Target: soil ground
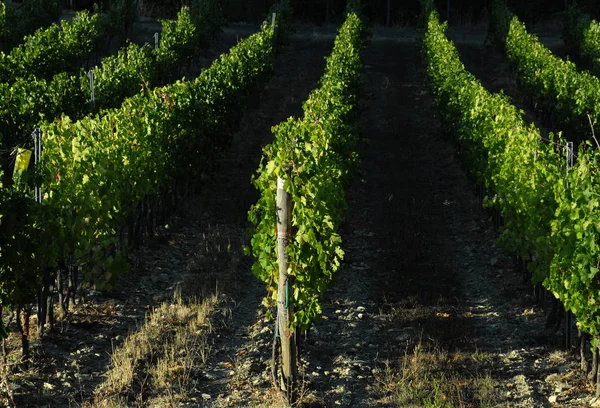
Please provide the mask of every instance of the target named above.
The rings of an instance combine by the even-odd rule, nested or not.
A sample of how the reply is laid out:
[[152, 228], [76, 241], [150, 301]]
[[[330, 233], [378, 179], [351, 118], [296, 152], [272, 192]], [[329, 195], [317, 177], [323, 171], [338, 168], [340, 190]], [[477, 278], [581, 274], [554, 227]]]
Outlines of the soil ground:
[[[392, 31], [373, 38], [364, 53], [363, 131], [362, 172], [347, 190], [349, 209], [341, 231], [346, 259], [324, 301], [323, 318], [310, 331], [301, 348], [301, 405], [319, 407], [425, 406], [512, 407], [585, 406], [591, 398], [591, 388], [582, 377], [572, 354], [561, 350], [561, 333], [545, 327], [545, 312], [538, 305], [526, 280], [514, 267], [510, 256], [495, 245], [497, 234], [489, 214], [481, 208], [477, 188], [462, 169], [453, 146], [445, 140], [428, 87], [415, 31], [394, 37]], [[249, 180], [259, 163], [262, 147], [271, 141], [270, 127], [293, 115], [301, 115], [301, 103], [317, 85], [334, 38], [326, 31], [322, 35], [306, 29], [278, 57], [274, 75], [257, 104], [246, 114], [231, 150], [223, 158], [220, 172], [207, 182], [135, 256], [133, 269], [114, 292], [96, 293], [74, 311], [69, 323], [37, 344], [34, 368], [14, 376], [13, 388], [18, 406], [80, 406], [89, 401], [109, 366], [111, 351], [145, 320], [146, 312], [162, 301], [168, 301], [178, 286], [187, 295], [199, 296], [217, 291], [223, 298], [221, 307], [215, 312], [208, 359], [195, 373], [195, 386], [181, 406], [234, 407], [280, 405], [270, 383], [272, 327], [260, 303], [265, 289], [250, 273], [251, 260], [242, 254], [248, 239], [247, 210], [258, 197]], [[467, 45], [458, 45], [468, 69], [481, 76], [489, 90], [496, 91], [515, 81], [503, 58], [483, 46], [483, 39], [457, 33], [455, 39], [467, 38]]]

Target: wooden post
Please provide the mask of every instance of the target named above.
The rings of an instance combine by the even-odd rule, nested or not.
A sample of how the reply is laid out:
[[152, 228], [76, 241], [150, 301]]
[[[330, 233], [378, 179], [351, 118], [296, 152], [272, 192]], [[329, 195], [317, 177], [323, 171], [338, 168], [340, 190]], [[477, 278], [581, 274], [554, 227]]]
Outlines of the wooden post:
[[288, 267], [288, 261], [287, 248], [291, 230], [291, 223], [292, 207], [291, 196], [284, 189], [284, 180], [278, 177], [277, 184], [277, 195], [276, 199], [277, 211], [277, 246], [279, 271], [278, 286], [277, 317], [278, 331], [280, 336], [281, 350], [281, 368], [282, 380], [281, 388], [286, 394], [289, 402], [293, 403], [297, 375], [296, 356], [295, 338], [290, 331], [289, 324], [292, 314], [292, 306], [289, 296], [292, 291], [292, 283], [287, 273]]
[[[594, 356], [596, 359], [595, 363], [596, 363], [594, 368], [596, 377], [596, 388], [595, 397], [597, 401], [600, 396], [600, 376], [598, 373], [598, 358], [599, 348], [598, 346], [593, 348]], [[597, 337], [597, 341], [600, 341], [600, 337]]]

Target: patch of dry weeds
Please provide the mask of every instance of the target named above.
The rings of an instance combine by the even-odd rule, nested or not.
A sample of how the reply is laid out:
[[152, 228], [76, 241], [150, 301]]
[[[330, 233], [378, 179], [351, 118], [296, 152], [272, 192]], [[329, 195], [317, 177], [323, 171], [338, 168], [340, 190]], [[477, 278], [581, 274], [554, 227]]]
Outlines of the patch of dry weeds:
[[164, 302], [150, 313], [141, 328], [128, 336], [120, 347], [113, 350], [110, 368], [107, 372], [105, 381], [96, 389], [93, 402], [89, 403], [87, 407], [123, 407], [144, 401], [144, 406], [168, 406], [182, 400], [196, 385], [195, 378], [205, 363], [211, 348], [209, 336], [213, 331], [212, 317], [222, 304], [221, 297], [215, 293], [201, 300], [184, 301], [178, 291], [171, 302]]
[[416, 407], [439, 408], [462, 407], [491, 407], [496, 406], [499, 400], [499, 385], [490, 375], [493, 362], [492, 356], [488, 354], [479, 352], [457, 352], [451, 353], [433, 346], [427, 346], [420, 342], [411, 349], [407, 348], [404, 355], [399, 362], [388, 362], [380, 374], [378, 380], [378, 391], [382, 396], [380, 403], [401, 407]]

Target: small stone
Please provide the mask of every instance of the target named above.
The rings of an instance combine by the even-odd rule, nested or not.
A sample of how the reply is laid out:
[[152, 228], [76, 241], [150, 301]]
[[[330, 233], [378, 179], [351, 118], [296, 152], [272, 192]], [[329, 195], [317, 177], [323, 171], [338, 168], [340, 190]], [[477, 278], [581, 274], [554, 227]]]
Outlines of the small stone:
[[365, 312], [366, 310], [367, 309], [363, 306], [358, 306], [356, 309], [357, 312]]
[[364, 318], [364, 314], [362, 313], [360, 313], [357, 315], [358, 319], [362, 319]]
[[549, 397], [548, 400], [551, 403], [556, 403], [557, 401], [557, 395], [553, 395]]
[[205, 393], [201, 393], [203, 394], [201, 395], [204, 400], [209, 400], [211, 399], [211, 395]]

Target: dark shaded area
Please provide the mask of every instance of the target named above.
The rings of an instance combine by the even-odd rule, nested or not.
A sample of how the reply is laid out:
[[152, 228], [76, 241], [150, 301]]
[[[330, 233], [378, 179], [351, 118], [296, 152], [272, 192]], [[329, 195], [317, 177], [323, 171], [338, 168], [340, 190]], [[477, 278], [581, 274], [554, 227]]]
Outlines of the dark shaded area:
[[[389, 6], [389, 25], [398, 25], [415, 24], [420, 11], [420, 0], [362, 0], [363, 12], [374, 24], [386, 24], [388, 20], [388, 4]], [[295, 16], [298, 21], [316, 24], [337, 23], [342, 21], [346, 0], [290, 0], [295, 12]], [[487, 20], [491, 0], [435, 0], [436, 6], [443, 18], [447, 18], [449, 2], [450, 22], [454, 24], [471, 24]], [[233, 21], [261, 22], [271, 6], [279, 0], [218, 0], [228, 20]], [[533, 22], [555, 18], [565, 10], [567, 0], [540, 0], [526, 1], [508, 0], [510, 7], [526, 22]], [[181, 6], [198, 4], [199, 0], [140, 0], [140, 6], [144, 15], [155, 17], [174, 17]], [[117, 0], [63, 0], [63, 7], [76, 9], [91, 8], [94, 3], [102, 3], [105, 8]], [[600, 3], [593, 0], [581, 0], [577, 3], [597, 18], [600, 14]]]

